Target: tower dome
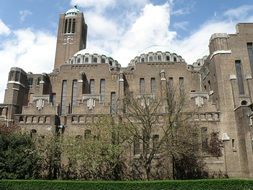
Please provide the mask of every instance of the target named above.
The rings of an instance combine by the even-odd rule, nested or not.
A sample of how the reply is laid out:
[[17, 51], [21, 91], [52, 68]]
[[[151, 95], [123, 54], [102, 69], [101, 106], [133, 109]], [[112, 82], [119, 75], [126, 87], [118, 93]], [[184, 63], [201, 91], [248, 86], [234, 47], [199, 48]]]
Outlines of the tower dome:
[[80, 11], [77, 7], [78, 6], [74, 6], [75, 7], [70, 9], [64, 14], [67, 16], [71, 16], [76, 15], [81, 12]]

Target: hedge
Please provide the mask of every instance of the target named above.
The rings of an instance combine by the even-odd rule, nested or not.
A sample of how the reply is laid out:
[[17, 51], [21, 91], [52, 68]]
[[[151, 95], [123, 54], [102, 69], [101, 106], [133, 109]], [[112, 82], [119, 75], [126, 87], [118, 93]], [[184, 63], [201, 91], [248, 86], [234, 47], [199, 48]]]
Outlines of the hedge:
[[57, 180], [53, 181], [45, 180], [0, 180], [0, 189], [3, 190], [65, 190], [125, 190], [253, 190], [253, 180], [240, 180], [229, 179], [225, 180], [196, 180], [174, 181], [175, 180], [167, 181], [169, 180], [163, 181], [121, 181], [117, 182], [107, 181], [65, 181]]

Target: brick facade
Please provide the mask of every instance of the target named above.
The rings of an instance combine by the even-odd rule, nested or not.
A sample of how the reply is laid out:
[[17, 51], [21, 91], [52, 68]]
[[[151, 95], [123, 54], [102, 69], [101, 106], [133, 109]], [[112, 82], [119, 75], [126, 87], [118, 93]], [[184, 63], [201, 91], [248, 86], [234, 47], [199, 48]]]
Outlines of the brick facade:
[[54, 71], [50, 73], [35, 74], [27, 73], [19, 68], [11, 68], [5, 95], [4, 103], [0, 105], [0, 120], [2, 124], [9, 125], [15, 124], [21, 127], [24, 132], [35, 132], [42, 136], [54, 134], [58, 130], [64, 128], [64, 135], [70, 135], [74, 136], [83, 135], [86, 129], [90, 129], [91, 124], [96, 122], [101, 115], [111, 114], [116, 116], [120, 114], [124, 116], [122, 100], [127, 91], [136, 96], [143, 95], [157, 97], [161, 95], [163, 81], [171, 82], [176, 87], [182, 86], [189, 102], [190, 107], [199, 109], [193, 119], [200, 123], [200, 128], [206, 129], [208, 134], [212, 132], [218, 132], [224, 143], [222, 150], [224, 155], [216, 159], [207, 154], [205, 160], [210, 171], [227, 173], [231, 177], [240, 177], [253, 178], [252, 129], [252, 113], [251, 108], [253, 93], [253, 83], [252, 78], [253, 60], [253, 46], [251, 50], [253, 39], [253, 24], [249, 23], [237, 24], [237, 34], [215, 34], [211, 37], [209, 46], [210, 50], [209, 56], [200, 59], [192, 65], [187, 65], [181, 56], [167, 51], [149, 51], [137, 56], [124, 68], [114, 59], [102, 52], [93, 52], [86, 48], [87, 28], [83, 14], [76, 9], [72, 9], [66, 13], [60, 15]]

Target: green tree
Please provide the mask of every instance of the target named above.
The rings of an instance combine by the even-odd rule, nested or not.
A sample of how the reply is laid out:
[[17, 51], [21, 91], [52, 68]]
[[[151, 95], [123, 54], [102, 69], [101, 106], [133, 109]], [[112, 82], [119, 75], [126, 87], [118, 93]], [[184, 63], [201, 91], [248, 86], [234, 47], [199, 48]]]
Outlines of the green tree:
[[0, 133], [0, 179], [26, 179], [37, 178], [38, 176], [38, 172], [40, 168], [39, 161], [39, 157], [34, 145], [33, 141], [31, 140], [30, 136], [23, 134], [23, 135], [16, 133], [10, 134], [6, 134]]
[[110, 116], [102, 116], [95, 124], [90, 126], [91, 130], [84, 136], [70, 137], [72, 136], [64, 136], [63, 141], [63, 149], [62, 156], [65, 161], [63, 174], [64, 173], [65, 177], [63, 178], [68, 178], [69, 175], [75, 178], [87, 179], [91, 180], [96, 179], [111, 179], [118, 180], [123, 178], [123, 170], [124, 164], [122, 154], [124, 151], [124, 143], [127, 139], [127, 135], [123, 133], [124, 128], [121, 124], [116, 123], [114, 118]]
[[35, 143], [36, 147], [36, 149], [40, 158], [40, 165], [41, 167], [40, 174], [42, 178], [51, 179], [57, 179], [61, 177], [61, 156], [63, 149], [62, 141], [60, 136], [57, 134], [53, 135], [44, 137], [38, 136], [33, 139]]

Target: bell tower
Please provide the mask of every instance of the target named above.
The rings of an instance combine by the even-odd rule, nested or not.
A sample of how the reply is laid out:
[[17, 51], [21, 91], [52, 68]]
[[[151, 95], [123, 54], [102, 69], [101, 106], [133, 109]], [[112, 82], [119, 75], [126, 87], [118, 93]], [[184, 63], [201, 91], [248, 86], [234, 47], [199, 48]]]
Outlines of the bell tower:
[[55, 59], [54, 68], [55, 69], [59, 68], [62, 65], [77, 52], [82, 49], [86, 49], [87, 35], [87, 25], [85, 22], [84, 18], [83, 13], [78, 10], [76, 6], [75, 7], [69, 10], [65, 13], [60, 15], [58, 30], [57, 40], [56, 51]]

